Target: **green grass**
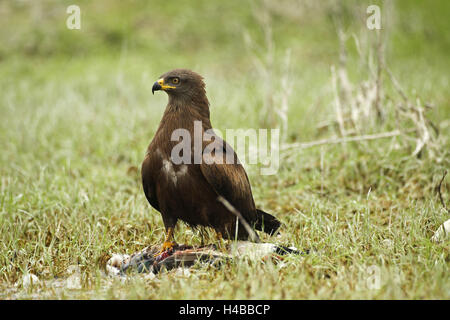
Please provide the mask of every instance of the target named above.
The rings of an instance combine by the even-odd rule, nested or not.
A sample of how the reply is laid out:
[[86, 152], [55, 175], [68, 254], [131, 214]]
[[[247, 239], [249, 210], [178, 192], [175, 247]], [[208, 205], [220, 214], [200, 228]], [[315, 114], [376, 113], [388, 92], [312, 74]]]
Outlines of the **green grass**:
[[[242, 260], [227, 264], [220, 269], [202, 266], [193, 268], [189, 277], [170, 272], [151, 278], [136, 275], [123, 280], [105, 276], [103, 267], [112, 253], [131, 253], [163, 240], [163, 226], [160, 214], [149, 206], [143, 194], [140, 179], [140, 163], [162, 115], [167, 99], [164, 94], [151, 95], [151, 86], [161, 73], [176, 67], [192, 68], [205, 76], [213, 123], [217, 129], [266, 127], [262, 108], [264, 83], [253, 65], [255, 52], [246, 47], [242, 32], [247, 32], [264, 49], [264, 35], [253, 14], [258, 6], [229, 0], [218, 12], [210, 1], [200, 1], [194, 6], [154, 1], [144, 5], [139, 1], [115, 2], [108, 6], [105, 1], [81, 1], [83, 19], [81, 32], [65, 30], [65, 5], [58, 1], [43, 1], [41, 15], [30, 20], [30, 6], [14, 2], [0, 4], [0, 35], [3, 44], [0, 56], [0, 299], [56, 298], [189, 299], [450, 299], [449, 242], [431, 243], [430, 237], [440, 224], [449, 218], [441, 206], [434, 190], [445, 169], [449, 169], [450, 99], [448, 80], [449, 21], [445, 16], [447, 1], [411, 5], [410, 1], [397, 1], [386, 47], [387, 62], [411, 98], [418, 95], [435, 106], [428, 116], [440, 127], [439, 152], [432, 154], [426, 151], [422, 158], [411, 158], [409, 148], [396, 148], [396, 139], [322, 146], [282, 155], [278, 175], [263, 177], [255, 167], [249, 166], [248, 172], [257, 206], [277, 215], [284, 224], [281, 237], [263, 240], [313, 249], [306, 257], [290, 257], [281, 265]], [[310, 141], [330, 136], [334, 132], [318, 133], [316, 127], [319, 121], [333, 119], [330, 66], [338, 63], [338, 47], [332, 1], [319, 5], [304, 6], [304, 14], [273, 13], [272, 22], [275, 56], [273, 83], [275, 98], [279, 92], [283, 58], [287, 47], [291, 49], [291, 83], [294, 89], [290, 101], [288, 141]], [[347, 2], [344, 24], [348, 31], [372, 41], [373, 35], [365, 29], [365, 22], [353, 12], [357, 2]], [[358, 57], [349, 39], [349, 71], [353, 81], [362, 81], [367, 74], [358, 65]], [[199, 233], [179, 223], [175, 239], [181, 243], [201, 243]], [[80, 267], [81, 289], [69, 289], [67, 283], [72, 265]], [[367, 286], [371, 265], [380, 269], [381, 288], [372, 290]], [[31, 288], [24, 288], [19, 281], [28, 273], [36, 274], [42, 283]], [[448, 181], [442, 188], [445, 199], [449, 200]], [[390, 129], [394, 123], [388, 123], [376, 130]], [[396, 95], [387, 83], [388, 94]]]

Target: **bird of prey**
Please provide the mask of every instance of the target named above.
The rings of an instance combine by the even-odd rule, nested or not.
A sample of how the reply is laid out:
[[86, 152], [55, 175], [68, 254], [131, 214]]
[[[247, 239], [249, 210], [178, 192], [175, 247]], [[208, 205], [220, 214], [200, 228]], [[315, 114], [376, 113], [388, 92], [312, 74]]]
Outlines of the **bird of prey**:
[[[211, 125], [209, 105], [202, 76], [190, 70], [184, 69], [176, 69], [162, 75], [153, 85], [152, 92], [162, 90], [168, 94], [168, 103], [158, 128], [147, 150], [141, 170], [144, 193], [150, 205], [161, 213], [166, 232], [166, 237], [161, 249], [161, 253], [172, 248], [175, 244], [174, 239], [174, 229], [179, 219], [193, 227], [202, 226], [214, 228], [219, 238], [249, 240], [249, 232], [237, 220], [235, 215], [218, 198], [224, 199], [235, 208], [252, 228], [271, 234], [275, 234], [281, 223], [273, 216], [261, 210], [256, 209], [248, 177], [231, 146], [214, 133]], [[214, 141], [223, 143], [223, 149], [201, 155], [205, 161], [195, 161], [194, 123], [201, 123], [202, 134], [208, 132], [214, 137]], [[180, 142], [172, 140], [172, 133], [177, 130], [190, 133], [192, 139], [184, 141], [192, 152], [184, 154], [185, 162], [174, 161], [172, 154], [174, 147]], [[201, 153], [209, 142], [201, 140]], [[231, 155], [233, 161], [228, 161], [224, 158]]]

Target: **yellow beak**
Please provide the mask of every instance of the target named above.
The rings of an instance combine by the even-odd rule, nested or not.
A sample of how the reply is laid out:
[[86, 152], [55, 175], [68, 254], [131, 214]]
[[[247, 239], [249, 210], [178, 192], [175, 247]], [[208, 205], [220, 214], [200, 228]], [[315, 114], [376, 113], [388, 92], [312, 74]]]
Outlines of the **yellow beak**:
[[173, 86], [168, 85], [164, 83], [164, 79], [160, 79], [156, 82], [155, 82], [152, 88], [152, 93], [154, 93], [154, 91], [170, 89], [175, 89], [175, 87]]

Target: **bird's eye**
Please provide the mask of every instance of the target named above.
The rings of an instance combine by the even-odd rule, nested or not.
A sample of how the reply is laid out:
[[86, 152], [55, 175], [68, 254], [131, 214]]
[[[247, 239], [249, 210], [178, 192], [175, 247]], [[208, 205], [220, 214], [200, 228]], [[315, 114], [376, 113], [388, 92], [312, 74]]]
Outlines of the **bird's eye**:
[[179, 78], [173, 78], [172, 81], [173, 84], [178, 84], [180, 82]]

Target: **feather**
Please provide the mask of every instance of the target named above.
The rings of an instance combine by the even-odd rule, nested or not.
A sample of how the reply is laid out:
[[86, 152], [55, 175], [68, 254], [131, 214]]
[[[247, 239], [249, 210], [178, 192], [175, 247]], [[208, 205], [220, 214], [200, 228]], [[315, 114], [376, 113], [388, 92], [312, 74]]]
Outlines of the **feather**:
[[[192, 71], [184, 69], [176, 69], [161, 76], [153, 86], [152, 91], [163, 90], [168, 94], [169, 100], [158, 128], [147, 150], [142, 166], [142, 182], [145, 195], [151, 206], [160, 212], [167, 232], [167, 237], [163, 247], [170, 247], [171, 235], [179, 219], [192, 226], [204, 226], [213, 228], [227, 238], [235, 238], [236, 220], [235, 215], [216, 199], [222, 196], [237, 210], [251, 227], [272, 234], [279, 228], [280, 222], [272, 215], [256, 209], [248, 177], [235, 152], [229, 145], [214, 133], [210, 120], [209, 102], [206, 96], [205, 85], [201, 76]], [[205, 131], [218, 142], [222, 143], [223, 148], [207, 154], [203, 152], [207, 145], [207, 141], [201, 140], [200, 163], [195, 161], [199, 157], [194, 133], [197, 129], [203, 138]], [[188, 161], [180, 162], [174, 161], [173, 150], [178, 147], [183, 146], [181, 158]], [[250, 234], [242, 226], [238, 230], [237, 239], [247, 240]], [[185, 133], [194, 138], [181, 141], [172, 139], [174, 133]], [[227, 163], [228, 156], [234, 163]]]

